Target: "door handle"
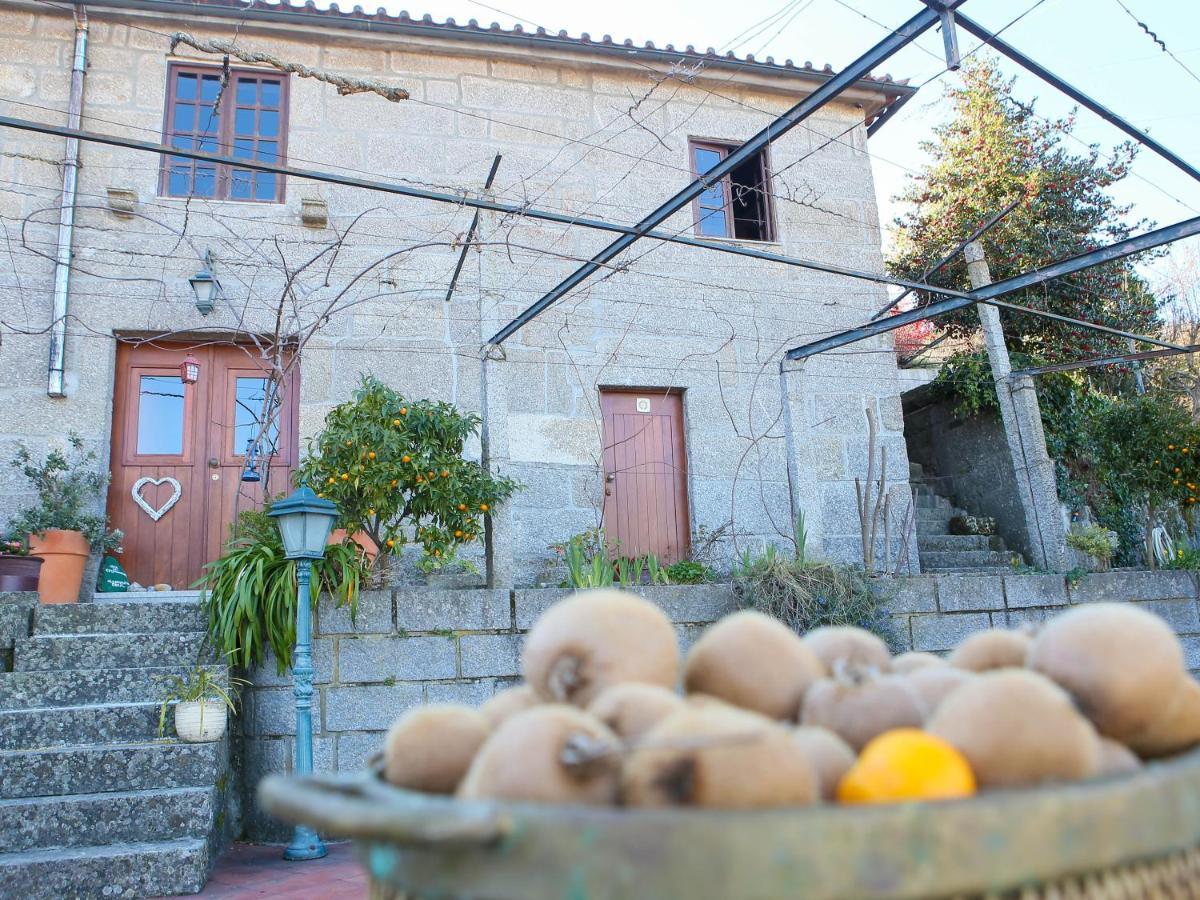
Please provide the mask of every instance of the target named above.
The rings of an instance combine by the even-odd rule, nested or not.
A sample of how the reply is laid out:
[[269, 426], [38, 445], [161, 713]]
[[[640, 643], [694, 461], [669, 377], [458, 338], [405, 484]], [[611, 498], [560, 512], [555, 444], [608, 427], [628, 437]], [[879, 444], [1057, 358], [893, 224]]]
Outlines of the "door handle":
[[611, 496], [612, 493], [611, 484], [615, 482], [615, 473], [606, 473], [605, 480], [605, 485], [604, 492], [605, 496]]
[[207, 463], [209, 467], [215, 469], [219, 468], [220, 463], [218, 457], [210, 457]]

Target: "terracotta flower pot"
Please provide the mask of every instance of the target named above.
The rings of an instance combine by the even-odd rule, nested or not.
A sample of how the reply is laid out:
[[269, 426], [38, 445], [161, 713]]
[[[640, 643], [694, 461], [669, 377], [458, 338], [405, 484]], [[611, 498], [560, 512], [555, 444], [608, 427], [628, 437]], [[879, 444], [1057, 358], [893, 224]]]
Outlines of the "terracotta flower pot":
[[52, 529], [41, 534], [29, 536], [29, 543], [32, 553], [42, 558], [43, 562], [37, 586], [42, 604], [62, 604], [78, 602], [85, 566], [90, 553], [90, 545], [81, 532]]
[[[365, 532], [359, 531], [353, 535], [351, 539], [363, 550], [368, 560], [373, 560], [378, 554], [378, 547], [375, 543]], [[330, 534], [327, 542], [329, 545], [342, 543], [347, 537], [347, 531], [344, 529], [334, 529]]]
[[39, 574], [43, 561], [40, 557], [32, 556], [22, 556], [0, 555], [0, 592], [13, 591], [34, 591], [38, 590]]

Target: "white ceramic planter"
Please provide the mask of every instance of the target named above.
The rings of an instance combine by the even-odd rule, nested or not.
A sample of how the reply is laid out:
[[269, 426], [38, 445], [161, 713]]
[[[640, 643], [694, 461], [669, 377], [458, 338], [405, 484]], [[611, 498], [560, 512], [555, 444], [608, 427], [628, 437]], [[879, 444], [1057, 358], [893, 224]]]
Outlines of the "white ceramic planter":
[[175, 729], [178, 737], [185, 742], [210, 742], [219, 740], [225, 733], [227, 725], [227, 707], [222, 701], [216, 700], [178, 702], [175, 708]]

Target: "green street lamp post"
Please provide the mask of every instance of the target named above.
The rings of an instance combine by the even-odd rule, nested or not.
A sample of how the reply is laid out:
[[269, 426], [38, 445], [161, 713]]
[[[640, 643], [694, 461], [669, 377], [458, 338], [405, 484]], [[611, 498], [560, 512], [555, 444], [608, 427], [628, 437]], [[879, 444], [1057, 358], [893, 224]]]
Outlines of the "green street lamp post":
[[[269, 514], [276, 519], [284, 546], [285, 556], [296, 561], [298, 587], [296, 641], [292, 664], [293, 690], [296, 712], [295, 759], [294, 772], [300, 776], [312, 773], [312, 718], [313, 672], [311, 648], [311, 596], [310, 589], [312, 560], [322, 558], [336, 514], [335, 503], [318, 497], [310, 488], [303, 487], [273, 505]], [[316, 832], [308, 826], [296, 825], [291, 843], [283, 853], [286, 860], [310, 860], [324, 857], [327, 851]]]

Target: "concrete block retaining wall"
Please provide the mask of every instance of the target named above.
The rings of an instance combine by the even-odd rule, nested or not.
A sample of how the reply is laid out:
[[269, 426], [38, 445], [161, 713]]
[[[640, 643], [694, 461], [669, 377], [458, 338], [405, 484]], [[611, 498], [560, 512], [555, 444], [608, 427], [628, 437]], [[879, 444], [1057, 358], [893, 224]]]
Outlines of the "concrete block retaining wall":
[[[519, 678], [519, 657], [524, 635], [542, 610], [569, 591], [554, 589], [439, 590], [400, 588], [362, 594], [355, 620], [323, 599], [318, 609], [314, 638], [315, 694], [313, 711], [315, 768], [321, 772], [359, 770], [382, 745], [384, 732], [403, 711], [423, 703], [448, 702], [478, 705]], [[1164, 617], [1181, 636], [1190, 668], [1200, 670], [1200, 594], [1192, 574], [1181, 572], [1117, 572], [1092, 575], [1071, 586], [1062, 575], [921, 576], [881, 582], [903, 648], [945, 653], [972, 631], [1035, 622], [1075, 604], [1111, 600], [1135, 602]], [[293, 757], [294, 711], [289, 676], [278, 676], [273, 662], [251, 674], [252, 686], [244, 691], [241, 721], [244, 784], [252, 788], [265, 773], [290, 770]], [[729, 585], [646, 587], [642, 593], [662, 606], [677, 627], [682, 647], [687, 648], [706, 624], [737, 608]], [[243, 832], [252, 840], [284, 840], [288, 832], [260, 812], [249, 789], [243, 805]]]

